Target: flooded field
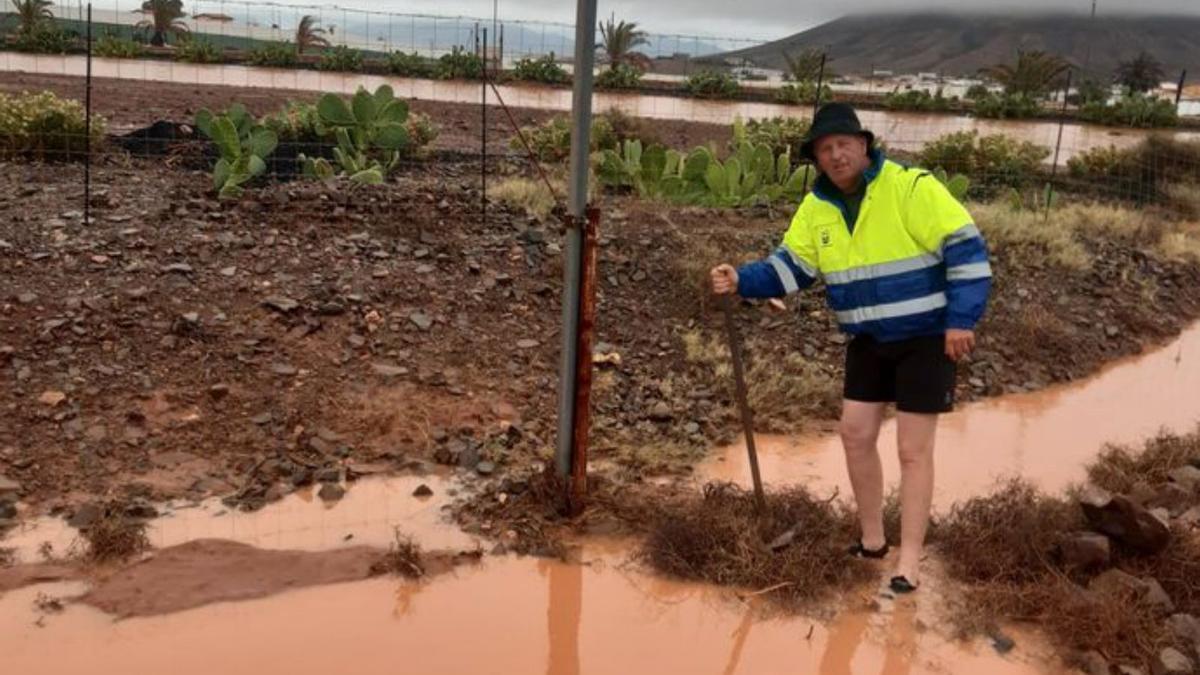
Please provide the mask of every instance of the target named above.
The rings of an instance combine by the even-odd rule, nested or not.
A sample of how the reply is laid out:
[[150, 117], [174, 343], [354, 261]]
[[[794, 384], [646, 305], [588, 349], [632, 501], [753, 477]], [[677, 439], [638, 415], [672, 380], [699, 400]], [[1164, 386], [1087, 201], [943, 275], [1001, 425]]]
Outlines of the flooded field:
[[[119, 620], [87, 605], [69, 603], [57, 612], [51, 599], [68, 599], [89, 590], [85, 582], [67, 581], [32, 586], [0, 596], [0, 641], [7, 671], [31, 675], [97, 672], [254, 673], [281, 668], [290, 673], [478, 672], [575, 674], [659, 671], [733, 673], [1037, 673], [1060, 673], [1037, 636], [1016, 633], [1019, 649], [1002, 657], [986, 642], [957, 643], [939, 621], [941, 575], [933, 573], [922, 595], [897, 601], [871, 590], [844, 600], [842, 611], [818, 617], [777, 617], [732, 590], [666, 580], [647, 573], [631, 559], [631, 541], [598, 539], [580, 542], [579, 564], [497, 555], [422, 582], [383, 578], [302, 588], [264, 598], [212, 604], [162, 615]], [[1187, 431], [1200, 415], [1194, 387], [1200, 376], [1200, 326], [1194, 326], [1170, 346], [1114, 366], [1087, 382], [970, 406], [949, 417], [939, 440], [939, 505], [982, 491], [998, 476], [1018, 472], [1051, 490], [1078, 479], [1082, 466], [1105, 441], [1135, 441], [1163, 427]], [[161, 549], [204, 537], [238, 541], [262, 548], [323, 551], [344, 557], [363, 544], [386, 547], [396, 526], [416, 537], [426, 549], [475, 547], [478, 543], [449, 524], [441, 514], [455, 482], [436, 476], [360, 480], [341, 503], [329, 508], [304, 491], [253, 514], [229, 513], [213, 500], [188, 509], [178, 504], [151, 526], [150, 539]], [[826, 490], [841, 485], [843, 471], [836, 438], [764, 442], [763, 471], [770, 483], [804, 481]], [[69, 548], [74, 531], [53, 519], [35, 519], [1, 543], [18, 548], [20, 558], [34, 560], [42, 541]], [[742, 448], [721, 452], [702, 469], [706, 477], [743, 479]], [[222, 549], [213, 545], [192, 553], [177, 547], [160, 555], [193, 556], [193, 570], [222, 564]], [[422, 483], [435, 493], [421, 500], [411, 494]], [[124, 573], [135, 580], [143, 564]], [[884, 457], [894, 456], [884, 441]]]
[[[387, 81], [402, 98], [470, 104], [480, 103], [483, 94], [480, 83], [453, 82], [300, 70], [288, 70], [232, 65], [198, 65], [154, 60], [94, 59], [93, 70], [95, 77], [205, 85], [252, 87], [351, 94], [360, 86], [373, 90]], [[982, 134], [1003, 134], [1051, 148], [1056, 144], [1060, 126], [1056, 122], [991, 120], [961, 116], [863, 110], [860, 119], [893, 149], [916, 151], [932, 140], [954, 131], [975, 130]], [[779, 116], [808, 117], [809, 108], [768, 103], [700, 100], [673, 96], [629, 93], [597, 92], [594, 97], [595, 110], [616, 108], [633, 115], [654, 119], [730, 124], [735, 120]], [[1063, 126], [1061, 162], [1094, 147], [1131, 147], [1146, 137], [1149, 131], [1070, 123]], [[60, 75], [83, 76], [86, 70], [85, 56], [53, 56], [0, 52], [0, 71]], [[564, 88], [500, 85], [497, 89], [506, 106], [567, 112], [571, 108], [572, 90]], [[1200, 132], [1178, 131], [1165, 133], [1177, 139], [1200, 139]], [[487, 92], [487, 101], [494, 106], [498, 101], [494, 92]]]

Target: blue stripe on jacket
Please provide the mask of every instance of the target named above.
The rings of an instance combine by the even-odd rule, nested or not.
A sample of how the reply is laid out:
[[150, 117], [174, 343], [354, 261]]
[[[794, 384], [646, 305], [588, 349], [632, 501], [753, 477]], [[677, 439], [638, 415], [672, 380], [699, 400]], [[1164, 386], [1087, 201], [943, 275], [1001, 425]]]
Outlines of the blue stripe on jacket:
[[942, 256], [944, 261], [946, 278], [947, 307], [946, 327], [951, 329], [972, 330], [984, 315], [992, 284], [992, 276], [986, 242], [979, 234], [953, 243], [943, 249]]
[[780, 275], [778, 269], [779, 262], [782, 262], [795, 284], [795, 290], [805, 289], [814, 284], [816, 279], [796, 265], [787, 251], [777, 250], [767, 259], [748, 263], [738, 268], [738, 295], [745, 298], [779, 298], [789, 294], [786, 281]]

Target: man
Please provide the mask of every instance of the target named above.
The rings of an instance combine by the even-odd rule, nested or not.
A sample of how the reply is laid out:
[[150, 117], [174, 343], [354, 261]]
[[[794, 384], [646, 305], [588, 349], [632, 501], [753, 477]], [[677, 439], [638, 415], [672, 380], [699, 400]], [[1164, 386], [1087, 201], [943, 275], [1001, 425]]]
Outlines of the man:
[[938, 415], [953, 409], [956, 363], [975, 348], [974, 329], [985, 310], [992, 279], [986, 244], [967, 211], [933, 175], [886, 159], [849, 105], [832, 103], [820, 109], [802, 148], [803, 155], [818, 166], [820, 174], [812, 190], [799, 207], [778, 250], [765, 259], [736, 268], [722, 264], [711, 271], [714, 292], [752, 298], [779, 298], [810, 286], [820, 277], [825, 283], [827, 300], [843, 331], [853, 336], [847, 347], [843, 407], [840, 430], [861, 526], [861, 539], [849, 549], [852, 555], [882, 559], [890, 550], [883, 528], [883, 477], [877, 442], [887, 403], [896, 403], [902, 503], [900, 551], [890, 586], [897, 593], [913, 592], [919, 585], [919, 564], [930, 512], [934, 481], [933, 452]]

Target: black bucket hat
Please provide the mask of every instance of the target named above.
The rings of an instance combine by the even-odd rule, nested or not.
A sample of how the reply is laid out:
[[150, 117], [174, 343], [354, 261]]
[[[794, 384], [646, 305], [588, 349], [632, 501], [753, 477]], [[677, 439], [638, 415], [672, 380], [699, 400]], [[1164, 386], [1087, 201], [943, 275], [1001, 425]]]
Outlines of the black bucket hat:
[[873, 147], [875, 139], [874, 133], [862, 128], [861, 124], [853, 107], [847, 104], [834, 102], [822, 106], [818, 111], [808, 134], [801, 148], [801, 154], [811, 162], [816, 163], [815, 155], [813, 149], [817, 140], [825, 136], [839, 134], [861, 135], [865, 138], [869, 147]]

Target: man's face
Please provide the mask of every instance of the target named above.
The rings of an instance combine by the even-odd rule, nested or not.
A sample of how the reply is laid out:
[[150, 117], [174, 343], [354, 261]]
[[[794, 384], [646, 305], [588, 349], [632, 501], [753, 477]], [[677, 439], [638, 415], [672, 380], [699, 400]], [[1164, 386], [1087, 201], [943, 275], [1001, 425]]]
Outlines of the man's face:
[[816, 143], [814, 149], [819, 168], [840, 188], [852, 188], [869, 164], [866, 141], [862, 136], [851, 134], [836, 134], [821, 138]]

